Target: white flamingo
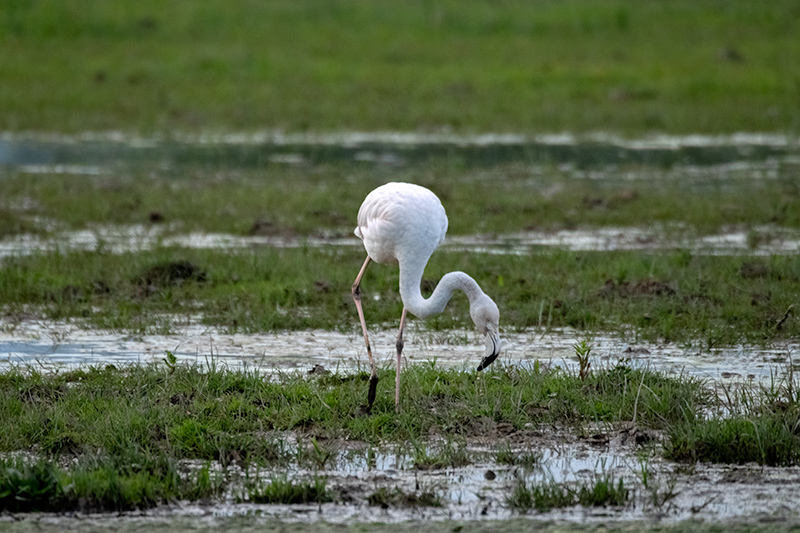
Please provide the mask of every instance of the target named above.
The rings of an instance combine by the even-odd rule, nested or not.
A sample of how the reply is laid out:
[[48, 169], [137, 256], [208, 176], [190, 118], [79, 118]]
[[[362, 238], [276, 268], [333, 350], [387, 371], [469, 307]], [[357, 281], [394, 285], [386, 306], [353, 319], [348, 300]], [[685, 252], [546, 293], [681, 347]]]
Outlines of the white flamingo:
[[469, 300], [471, 317], [478, 331], [485, 336], [486, 351], [477, 371], [483, 370], [495, 360], [500, 353], [499, 324], [499, 311], [493, 300], [484, 293], [476, 281], [465, 273], [456, 271], [444, 275], [429, 299], [425, 299], [420, 292], [420, 284], [424, 269], [431, 255], [444, 240], [448, 224], [446, 213], [438, 197], [427, 188], [407, 183], [388, 183], [375, 189], [366, 197], [359, 210], [355, 233], [363, 242], [368, 255], [352, 286], [352, 295], [359, 315], [371, 367], [367, 412], [370, 412], [376, 395], [377, 376], [361, 302], [360, 282], [370, 262], [399, 265], [399, 287], [403, 308], [396, 345], [397, 362], [396, 373], [396, 411], [399, 411], [399, 391], [401, 358], [405, 320], [408, 312], [423, 319], [442, 312], [456, 289], [463, 291]]

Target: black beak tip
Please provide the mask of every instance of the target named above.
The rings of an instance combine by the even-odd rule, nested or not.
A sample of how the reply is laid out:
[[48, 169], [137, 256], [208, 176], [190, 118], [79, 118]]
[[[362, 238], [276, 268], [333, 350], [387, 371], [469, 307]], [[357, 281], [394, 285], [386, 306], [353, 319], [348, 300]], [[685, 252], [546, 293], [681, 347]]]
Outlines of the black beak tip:
[[498, 356], [499, 354], [499, 350], [498, 352], [484, 358], [481, 362], [477, 369], [477, 371], [481, 371], [491, 365]]

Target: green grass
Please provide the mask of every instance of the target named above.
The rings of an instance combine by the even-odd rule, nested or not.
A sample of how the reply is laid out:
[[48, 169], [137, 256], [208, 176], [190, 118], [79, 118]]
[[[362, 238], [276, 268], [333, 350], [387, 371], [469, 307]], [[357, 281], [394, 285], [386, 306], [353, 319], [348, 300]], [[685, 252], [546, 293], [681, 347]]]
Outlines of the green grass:
[[415, 444], [413, 458], [415, 468], [419, 470], [437, 470], [462, 467], [472, 464], [473, 460], [464, 443], [455, 443], [448, 441], [440, 446], [436, 451], [431, 451], [430, 446]]
[[123, 455], [111, 456], [88, 453], [79, 457], [67, 467], [61, 466], [57, 460], [46, 458], [35, 459], [9, 458], [0, 459], [0, 511], [18, 512], [79, 510], [83, 512], [102, 511], [122, 511], [147, 508], [176, 499], [194, 500], [219, 495], [222, 486], [219, 477], [211, 473], [209, 463], [191, 473], [181, 472], [176, 461], [167, 456], [151, 455], [133, 452]]
[[[366, 401], [368, 383], [367, 374], [343, 375], [335, 374], [311, 378], [296, 374], [262, 378], [253, 372], [204, 369], [179, 365], [172, 370], [162, 366], [134, 366], [117, 369], [111, 365], [46, 375], [33, 369], [11, 369], [0, 374], [0, 452], [34, 449], [44, 454], [79, 455], [98, 448], [115, 457], [130, 453], [130, 448], [185, 459], [215, 460], [222, 463], [255, 461], [266, 464], [287, 464], [298, 459], [295, 451], [284, 443], [280, 433], [292, 431], [317, 437], [383, 443], [426, 442], [433, 427], [442, 435], [455, 433], [465, 437], [483, 434], [498, 423], [522, 430], [529, 424], [553, 424], [574, 428], [588, 423], [630, 420], [638, 402], [638, 423], [644, 427], [663, 428], [700, 409], [710, 399], [699, 382], [621, 366], [605, 370], [596, 369], [585, 381], [561, 371], [536, 372], [519, 368], [498, 366], [488, 373], [437, 369], [430, 365], [407, 367], [402, 385], [403, 412], [394, 413], [392, 370], [382, 370], [372, 417], [358, 414]], [[420, 450], [414, 461], [420, 465], [463, 466], [470, 459], [463, 444], [450, 443], [433, 452]], [[635, 395], [641, 381], [652, 394]]]
[[622, 0], [598, 3], [590, 0], [548, 1], [534, 3], [458, 1], [392, 3], [387, 1], [328, 2], [323, 6], [311, 1], [244, 2], [240, 4], [144, 1], [137, 2], [12, 0], [0, 14], [0, 70], [2, 77], [0, 130], [80, 131], [85, 130], [173, 131], [198, 129], [369, 130], [548, 131], [616, 130], [623, 132], [708, 132], [797, 130], [800, 119], [796, 105], [800, 24], [797, 3], [791, 0], [755, 3], [746, 0], [669, 2]]
[[711, 419], [700, 422], [677, 424], [670, 428], [665, 446], [665, 456], [674, 461], [725, 463], [742, 464], [751, 462], [763, 465], [776, 466], [794, 465], [800, 463], [800, 415], [796, 407], [790, 413], [774, 413], [727, 419]]
[[[679, 169], [665, 170], [653, 165], [622, 165], [601, 179], [590, 179], [579, 171], [565, 171], [552, 164], [501, 163], [489, 168], [477, 168], [454, 157], [394, 168], [344, 164], [291, 168], [265, 163], [254, 170], [225, 159], [207, 163], [192, 161], [165, 169], [150, 161], [145, 171], [115, 170], [97, 177], [51, 174], [36, 175], [0, 170], [0, 231], [9, 234], [57, 229], [86, 229], [97, 225], [132, 224], [151, 226], [151, 213], [157, 213], [164, 221], [158, 228], [168, 234], [195, 231], [246, 235], [256, 231], [269, 235], [307, 237], [331, 236], [352, 237], [359, 206], [369, 191], [385, 181], [408, 181], [431, 187], [441, 199], [450, 219], [449, 236], [602, 227], [652, 228], [657, 235], [705, 235], [733, 228], [754, 231], [754, 238], [769, 239], [769, 234], [759, 236], [755, 230], [766, 225], [800, 229], [800, 165], [782, 161], [775, 170], [775, 179], [755, 179], [760, 170], [728, 175], [723, 180], [713, 168], [691, 176]], [[591, 145], [580, 151], [591, 157]], [[630, 173], [638, 179], [620, 179]]]
[[41, 461], [27, 464], [21, 460], [12, 461], [5, 459], [0, 464], [0, 509], [13, 512], [26, 511], [48, 510], [58, 506], [65, 497], [61, 479], [62, 475], [54, 463]]
[[[402, 413], [394, 413], [392, 371], [382, 371], [378, 397], [370, 417], [363, 414], [368, 382], [367, 374], [307, 376], [297, 374], [266, 377], [250, 372], [176, 365], [167, 355], [164, 366], [92, 367], [65, 372], [41, 373], [33, 368], [11, 368], [0, 373], [0, 454], [29, 450], [42, 459], [7, 459], [0, 467], [0, 508], [14, 512], [44, 510], [121, 510], [150, 507], [172, 499], [197, 500], [216, 496], [233, 483], [239, 500], [263, 503], [301, 503], [330, 501], [337, 496], [326, 488], [326, 479], [291, 479], [275, 474], [294, 464], [317, 470], [335, 465], [338, 443], [367, 441], [371, 446], [412, 443], [414, 469], [443, 469], [467, 466], [474, 460], [465, 443], [501, 426], [519, 431], [543, 424], [579, 431], [583, 425], [628, 420], [638, 404], [640, 426], [661, 428], [703, 408], [710, 400], [701, 383], [623, 367], [595, 369], [586, 379], [558, 370], [542, 372], [495, 365], [490, 373], [436, 369], [432, 365], [412, 366], [404, 371]], [[441, 506], [441, 497], [432, 489], [409, 494], [387, 490], [368, 497], [373, 506]], [[435, 445], [429, 441], [432, 427], [441, 435], [458, 434], [462, 440]], [[224, 470], [233, 463], [245, 469], [245, 479], [236, 481]], [[635, 398], [634, 390], [643, 382], [652, 395]], [[187, 461], [202, 461], [204, 466], [186, 470]], [[297, 444], [287, 444], [287, 434], [297, 438]]]
[[23, 214], [12, 212], [0, 203], [0, 238], [21, 234], [31, 234], [44, 233], [41, 228], [34, 223], [29, 221], [27, 217]]
[[791, 359], [786, 376], [769, 387], [755, 392], [745, 389], [739, 394], [726, 394], [725, 402], [730, 415], [723, 418], [709, 418], [680, 421], [669, 428], [664, 446], [665, 457], [676, 461], [724, 463], [757, 463], [761, 465], [780, 466], [800, 464], [800, 398]]
[[530, 451], [513, 451], [509, 442], [505, 442], [498, 447], [493, 457], [495, 462], [502, 465], [522, 466], [529, 469], [537, 466], [541, 463], [542, 455], [540, 452]]
[[[362, 414], [369, 380], [367, 373], [318, 375], [284, 374], [267, 377], [252, 372], [179, 365], [167, 354], [164, 365], [105, 366], [46, 373], [30, 368], [10, 368], [0, 373], [0, 455], [29, 450], [37, 459], [5, 457], [0, 464], [0, 511], [123, 510], [151, 507], [173, 499], [195, 500], [218, 496], [232, 483], [239, 501], [288, 504], [332, 501], [337, 497], [325, 478], [293, 479], [279, 473], [294, 465], [311, 469], [335, 468], [340, 447], [349, 442], [367, 442], [365, 456], [368, 461], [373, 446], [402, 444], [410, 450], [413, 469], [441, 469], [469, 466], [478, 456], [466, 444], [508, 431], [523, 435], [532, 428], [551, 427], [580, 434], [591, 428], [636, 420], [638, 427], [664, 430], [664, 455], [670, 460], [797, 465], [800, 440], [796, 388], [791, 375], [772, 389], [748, 394], [743, 401], [715, 397], [700, 381], [625, 366], [592, 368], [583, 378], [574, 371], [527, 369], [497, 364], [486, 372], [439, 369], [432, 365], [412, 365], [404, 370], [402, 413], [394, 413], [392, 369], [381, 370], [377, 401], [370, 416]], [[519, 482], [508, 495], [508, 504], [521, 512], [571, 506], [626, 506], [631, 496], [623, 481], [603, 473], [586, 483]], [[366, 498], [375, 506], [441, 506], [441, 495], [423, 488], [412, 494], [383, 488]], [[540, 457], [525, 451], [512, 452], [508, 443], [487, 455], [498, 464], [539, 467]], [[662, 507], [674, 494], [669, 483], [663, 488], [643, 464], [642, 483], [654, 506]], [[713, 420], [702, 416], [727, 402], [731, 415]], [[244, 469], [245, 477], [238, 481], [224, 472], [233, 463]], [[460, 436], [455, 441], [431, 442], [431, 434]], [[199, 459], [203, 466], [186, 467]]]
[[580, 482], [576, 486], [551, 480], [530, 484], [522, 481], [517, 484], [508, 498], [507, 504], [518, 511], [525, 512], [534, 509], [540, 512], [545, 512], [557, 508], [569, 507], [577, 505], [588, 507], [623, 506], [628, 502], [631, 496], [630, 491], [625, 488], [624, 482], [621, 476], [616, 482], [610, 475], [599, 475], [590, 482]]
[[293, 481], [286, 477], [274, 476], [270, 478], [268, 482], [256, 475], [256, 479], [247, 479], [243, 489], [244, 493], [237, 498], [239, 503], [246, 502], [264, 504], [289, 504], [324, 503], [332, 501], [332, 497], [327, 487], [327, 480], [322, 477], [315, 477], [313, 481]]
[[[704, 256], [685, 251], [655, 253], [643, 252], [568, 252], [543, 249], [527, 255], [501, 255], [439, 251], [432, 257], [423, 278], [435, 282], [447, 271], [460, 270], [470, 273], [497, 303], [501, 311], [501, 328], [507, 331], [569, 327], [588, 332], [619, 332], [635, 339], [692, 344], [702, 350], [744, 342], [763, 344], [800, 335], [800, 321], [790, 309], [800, 291], [800, 259], [796, 256]], [[256, 250], [225, 251], [164, 248], [142, 253], [67, 252], [10, 258], [0, 263], [0, 285], [6, 330], [13, 330], [15, 317], [32, 313], [52, 319], [75, 319], [89, 327], [145, 333], [168, 333], [177, 317], [200, 315], [203, 322], [233, 333], [320, 328], [357, 332], [357, 318], [349, 291], [365, 253], [354, 247], [279, 249], [267, 247]], [[370, 327], [395, 327], [401, 312], [397, 269], [375, 264], [367, 273], [361, 286], [367, 297], [365, 311]], [[472, 329], [465, 298], [457, 294], [444, 313], [424, 322], [430, 330]]]

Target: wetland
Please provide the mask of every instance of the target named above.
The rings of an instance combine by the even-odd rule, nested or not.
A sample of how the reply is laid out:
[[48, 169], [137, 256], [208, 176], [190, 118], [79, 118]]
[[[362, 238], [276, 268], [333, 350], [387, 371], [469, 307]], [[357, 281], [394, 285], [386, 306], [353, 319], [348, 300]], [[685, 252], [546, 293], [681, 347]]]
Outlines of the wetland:
[[[560, 527], [675, 527], [723, 522], [746, 527], [767, 523], [789, 527], [797, 521], [799, 458], [796, 296], [800, 294], [798, 148], [788, 138], [772, 144], [741, 138], [651, 140], [640, 142], [518, 139], [499, 161], [473, 155], [483, 142], [474, 138], [439, 140], [431, 147], [378, 137], [316, 146], [309, 137], [299, 145], [190, 141], [173, 151], [174, 142], [109, 140], [8, 136], [2, 173], [4, 236], [0, 242], [0, 285], [3, 297], [0, 342], [4, 517], [55, 527], [111, 527], [109, 511], [129, 517], [125, 527], [255, 527], [278, 523], [362, 525], [427, 521], [481, 528], [510, 527], [522, 518]], [[393, 327], [401, 311], [395, 268], [374, 268], [364, 280], [365, 307], [381, 372], [373, 415], [363, 413], [369, 373], [349, 289], [364, 253], [351, 228], [361, 197], [378, 182], [414, 180], [438, 191], [452, 221], [448, 242], [433, 256], [422, 281], [426, 292], [450, 269], [471, 272], [502, 309], [503, 354], [487, 372], [474, 373], [480, 339], [469, 329], [466, 302], [456, 297], [441, 316], [409, 325], [401, 385], [401, 413], [393, 412]], [[574, 164], [547, 154], [546, 145], [580, 154]], [[308, 153], [333, 154], [330, 160], [310, 160]]]
[[[311, 2], [300, 0], [225, 5], [193, 2], [12, 0], [0, 13], [0, 300], [0, 529], [11, 531], [454, 531], [791, 531], [800, 526], [800, 384], [797, 377], [800, 330], [800, 143], [798, 139], [798, 7], [796, 1], [554, 2]], [[401, 309], [396, 268], [372, 267], [361, 285], [380, 378], [374, 410], [364, 414], [369, 366], [349, 289], [365, 255], [353, 232], [358, 206], [369, 191], [391, 180], [426, 185], [441, 198], [450, 220], [447, 242], [432, 256], [421, 285], [425, 295], [448, 270], [466, 270], [501, 308], [502, 355], [486, 372], [475, 372], [482, 340], [471, 328], [464, 297], [455, 297], [441, 316], [408, 324], [401, 382], [401, 412], [394, 412], [394, 344]]]

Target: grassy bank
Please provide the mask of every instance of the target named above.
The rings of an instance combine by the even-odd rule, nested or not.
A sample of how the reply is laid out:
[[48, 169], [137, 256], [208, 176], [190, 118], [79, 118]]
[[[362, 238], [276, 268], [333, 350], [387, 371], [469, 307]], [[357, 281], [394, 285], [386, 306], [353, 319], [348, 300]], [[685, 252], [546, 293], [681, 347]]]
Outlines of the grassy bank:
[[[590, 332], [607, 331], [655, 341], [694, 343], [700, 350], [742, 342], [766, 343], [800, 335], [795, 296], [800, 293], [800, 260], [794, 256], [753, 257], [701, 256], [685, 251], [656, 253], [638, 252], [572, 252], [544, 250], [523, 256], [438, 251], [425, 272], [426, 293], [447, 271], [460, 270], [470, 273], [501, 308], [501, 325], [506, 331], [571, 327]], [[281, 249], [267, 247], [255, 251], [199, 250], [163, 248], [148, 252], [113, 254], [102, 251], [37, 254], [4, 260], [0, 265], [0, 292], [3, 296], [3, 328], [12, 332], [16, 319], [32, 313], [54, 319], [76, 319], [87, 326], [144, 333], [167, 333], [177, 316], [200, 315], [202, 321], [226, 331], [253, 332], [314, 328], [357, 331], [357, 318], [349, 290], [365, 254], [361, 249], [344, 247]], [[397, 269], [379, 265], [371, 267], [362, 285], [367, 298], [365, 311], [370, 324], [397, 324], [401, 311]], [[466, 300], [458, 294], [443, 313], [424, 322], [434, 330], [471, 327]]]
[[[436, 159], [420, 165], [393, 167], [353, 164], [288, 167], [266, 163], [258, 168], [238, 167], [235, 161], [222, 160], [204, 165], [190, 161], [174, 168], [168, 159], [161, 165], [149, 161], [146, 170], [103, 171], [99, 177], [56, 174], [33, 175], [17, 172], [0, 173], [0, 236], [34, 231], [47, 232], [57, 228], [82, 229], [97, 224], [142, 224], [168, 226], [172, 232], [198, 231], [281, 236], [351, 236], [359, 206], [368, 192], [385, 181], [408, 181], [428, 186], [441, 198], [450, 219], [449, 235], [455, 235], [601, 227], [664, 227], [658, 234], [711, 234], [731, 228], [751, 229], [755, 240], [772, 238], [756, 230], [764, 225], [800, 229], [800, 166], [785, 160], [773, 170], [774, 179], [764, 179], [763, 171], [757, 168], [741, 173], [710, 168], [701, 171], [636, 165], [565, 170], [554, 164], [499, 164], [490, 168], [469, 167], [456, 160]], [[582, 150], [591, 154], [590, 145]]]
[[[430, 365], [412, 366], [404, 371], [401, 391], [403, 411], [395, 415], [393, 371], [383, 371], [372, 416], [363, 416], [361, 408], [367, 400], [368, 374], [306, 376], [296, 375], [263, 378], [254, 373], [168, 365], [118, 368], [111, 366], [46, 375], [30, 370], [11, 370], [0, 374], [0, 451], [34, 450], [44, 454], [80, 454], [100, 448], [115, 457], [131, 454], [161, 453], [175, 458], [284, 464], [292, 460], [317, 461], [303, 449], [284, 440], [283, 432], [294, 431], [311, 438], [365, 441], [369, 443], [422, 442], [436, 435], [475, 438], [493, 434], [499, 436], [541, 424], [573, 428], [595, 422], [635, 421], [643, 427], [662, 428], [693, 415], [711, 399], [696, 380], [671, 378], [658, 373], [632, 369], [624, 365], [597, 370], [585, 379], [559, 371], [499, 367], [488, 374], [434, 368]], [[460, 447], [452, 445], [438, 458], [427, 453], [416, 456], [418, 467], [455, 463]]]
[[[74, 510], [124, 510], [150, 507], [175, 499], [197, 500], [218, 497], [231, 488], [237, 501], [261, 503], [321, 503], [341, 497], [327, 488], [324, 476], [309, 480], [284, 474], [293, 468], [336, 468], [343, 448], [351, 459], [360, 453], [368, 464], [379, 446], [403, 445], [410, 452], [408, 467], [418, 470], [438, 470], [467, 466], [489, 458], [526, 468], [537, 466], [530, 452], [512, 453], [508, 439], [528, 438], [530, 448], [541, 436], [535, 428], [545, 426], [581, 432], [588, 425], [636, 420], [640, 427], [662, 428], [693, 415], [711, 400], [701, 383], [619, 365], [580, 376], [556, 370], [529, 370], [501, 366], [487, 374], [413, 366], [404, 371], [402, 413], [394, 413], [391, 372], [384, 372], [372, 416], [363, 414], [368, 378], [367, 374], [306, 376], [299, 374], [263, 377], [253, 373], [174, 365], [167, 355], [163, 366], [95, 367], [61, 373], [39, 373], [32, 369], [11, 369], [0, 374], [0, 455], [26, 450], [29, 455], [0, 459], [0, 509], [14, 512]], [[384, 489], [367, 496], [368, 504], [386, 507], [443, 506], [440, 495], [431, 489], [413, 493]], [[620, 484], [609, 493], [606, 479], [573, 493], [581, 498], [551, 506], [623, 504], [628, 494]], [[468, 451], [466, 444], [489, 439], [505, 443], [488, 452]], [[431, 439], [443, 439], [431, 447]]]
[[796, 2], [789, 0], [755, 3], [746, 0], [657, 2], [572, 0], [568, 2], [413, 2], [400, 5], [390, 2], [246, 2], [242, 4], [144, 1], [136, 2], [14, 0], [0, 12], [0, 109], [0, 130], [78, 131], [119, 129], [131, 131], [218, 129], [369, 130], [546, 131], [612, 130], [636, 134], [654, 130], [672, 132], [797, 131], [800, 124], [797, 102], [800, 19]]
[[[367, 374], [279, 375], [267, 378], [251, 372], [177, 365], [166, 355], [164, 365], [91, 367], [58, 373], [41, 373], [31, 368], [12, 368], [0, 373], [0, 504], [0, 509], [14, 512], [58, 510], [121, 510], [146, 508], [175, 499], [200, 500], [219, 497], [232, 490], [235, 500], [264, 503], [319, 503], [353, 497], [328, 488], [325, 476], [301, 476], [297, 468], [312, 472], [341, 468], [338, 462], [361, 457], [369, 465], [380, 448], [401, 445], [409, 459], [398, 467], [419, 471], [452, 469], [478, 464], [513, 465], [520, 473], [544, 467], [536, 451], [557, 445], [559, 438], [544, 433], [560, 433], [596, 443], [613, 438], [619, 426], [649, 448], [645, 455], [660, 451], [676, 461], [797, 465], [800, 441], [798, 399], [791, 375], [770, 390], [753, 395], [726, 419], [711, 419], [701, 415], [725, 402], [697, 380], [627, 367], [624, 363], [579, 374], [559, 370], [497, 366], [485, 373], [438, 369], [431, 365], [411, 365], [403, 373], [401, 413], [394, 413], [392, 372], [381, 371], [378, 398], [371, 416], [363, 413], [368, 383]], [[592, 480], [568, 483], [545, 479], [531, 483], [523, 475], [508, 489], [506, 504], [519, 512], [576, 506], [624, 506], [635, 499], [628, 481], [601, 471]], [[368, 504], [389, 507], [442, 506], [439, 493], [418, 486], [415, 494], [387, 488], [363, 496]], [[654, 479], [646, 463], [641, 464], [642, 483], [653, 499], [671, 497]], [[481, 452], [468, 446], [482, 442]]]
[[[656, 428], [698, 409], [707, 399], [700, 385], [623, 367], [598, 372], [584, 379], [557, 371], [544, 372], [505, 368], [484, 376], [465, 372], [436, 370], [432, 366], [408, 368], [404, 375], [404, 410], [396, 415], [392, 399], [380, 392], [372, 417], [363, 415], [361, 408], [366, 398], [367, 375], [334, 375], [307, 378], [299, 374], [265, 378], [252, 373], [177, 366], [167, 357], [165, 366], [97, 367], [57, 374], [41, 374], [26, 368], [0, 373], [0, 454], [26, 450], [40, 458], [19, 457], [0, 460], [0, 509], [15, 512], [78, 509], [83, 511], [146, 508], [174, 499], [196, 500], [220, 495], [226, 486], [236, 482], [236, 500], [263, 503], [326, 502], [333, 498], [321, 477], [312, 482], [291, 480], [276, 474], [291, 465], [319, 469], [336, 464], [338, 443], [366, 441], [372, 446], [411, 442], [415, 469], [434, 469], [470, 465], [475, 458], [460, 444], [451, 443], [451, 435], [459, 435], [460, 443], [493, 434], [501, 438], [536, 423], [572, 427], [594, 422], [633, 418], [640, 408], [639, 423]], [[384, 492], [371, 495], [373, 505], [434, 505], [438, 498]], [[237, 482], [224, 468], [232, 464], [265, 466], [264, 472]], [[426, 442], [436, 434], [448, 438], [447, 444], [432, 452]], [[382, 372], [381, 392], [392, 388], [389, 372]], [[179, 460], [201, 460], [204, 464], [188, 471]], [[640, 397], [633, 390], [641, 382], [651, 392]], [[368, 461], [371, 448], [363, 451]]]

